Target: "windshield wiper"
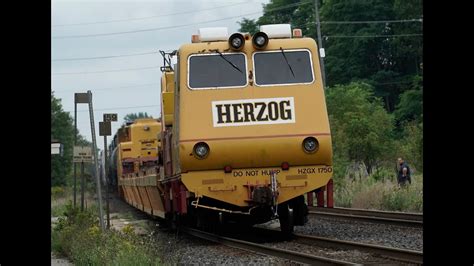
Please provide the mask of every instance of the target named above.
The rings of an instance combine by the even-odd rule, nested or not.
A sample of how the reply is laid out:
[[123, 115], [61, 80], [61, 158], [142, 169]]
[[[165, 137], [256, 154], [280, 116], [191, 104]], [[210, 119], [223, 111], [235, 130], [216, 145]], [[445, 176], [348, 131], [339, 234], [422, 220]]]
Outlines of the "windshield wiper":
[[233, 67], [239, 71], [239, 72], [243, 73], [242, 70], [233, 63], [228, 60], [224, 57], [222, 53], [217, 50], [215, 51], [227, 62]]
[[293, 76], [294, 78], [295, 76], [291, 66], [288, 61], [284, 51], [281, 46], [280, 49], [288, 66]]

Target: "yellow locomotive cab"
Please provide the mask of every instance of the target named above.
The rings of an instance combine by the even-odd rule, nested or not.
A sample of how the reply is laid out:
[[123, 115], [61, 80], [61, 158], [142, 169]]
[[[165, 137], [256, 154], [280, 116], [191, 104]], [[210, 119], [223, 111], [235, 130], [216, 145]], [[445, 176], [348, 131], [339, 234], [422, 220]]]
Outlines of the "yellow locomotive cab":
[[[199, 35], [192, 35], [192, 43], [183, 45], [176, 51], [169, 53], [160, 51], [164, 59], [161, 81], [161, 124], [153, 120], [138, 120], [127, 128], [119, 130], [120, 143], [117, 147], [119, 184], [127, 202], [153, 215], [178, 221], [182, 215], [187, 222], [196, 220], [197, 224], [208, 223], [229, 219], [249, 224], [261, 223], [279, 217], [282, 230], [290, 233], [294, 225], [302, 225], [306, 222], [307, 210], [303, 195], [325, 186], [332, 177], [332, 151], [331, 136], [319, 63], [318, 47], [313, 39], [302, 37], [301, 30], [291, 28], [288, 24], [262, 25], [259, 32], [252, 36], [247, 33], [236, 33], [229, 35], [226, 28], [205, 28], [199, 30]], [[143, 161], [156, 158], [155, 163], [144, 167]], [[176, 65], [170, 59], [176, 55]]]
[[[269, 39], [265, 50], [256, 50], [251, 41], [247, 41], [239, 51], [234, 52], [230, 51], [228, 42], [204, 42], [183, 45], [179, 50], [179, 103], [176, 108], [179, 108], [179, 124], [175, 133], [179, 139], [179, 165], [183, 182], [187, 189], [197, 197], [204, 196], [242, 207], [251, 205], [250, 191], [252, 187], [270, 183], [269, 171], [276, 171], [280, 190], [277, 202], [281, 203], [326, 185], [332, 175], [332, 151], [330, 131], [318, 59], [317, 46], [314, 40], [309, 38]], [[213, 75], [202, 70], [204, 57], [209, 57], [209, 63], [216, 63], [241, 76], [241, 80], [235, 77], [235, 85], [223, 82], [223, 86], [206, 87], [206, 82], [201, 80]], [[287, 83], [272, 84], [272, 66], [276, 72], [287, 71], [285, 56], [295, 77], [301, 76], [301, 80], [294, 82], [289, 78]], [[316, 152], [305, 151], [303, 141], [309, 137], [315, 138], [319, 146]], [[205, 159], [196, 156], [195, 146], [200, 143], [206, 143], [210, 149]], [[226, 55], [244, 74], [221, 58]], [[198, 77], [193, 77], [192, 70], [199, 71]], [[282, 164], [290, 165], [288, 170], [282, 170]], [[227, 173], [223, 170], [227, 167], [233, 170]], [[219, 71], [216, 66], [208, 71]], [[233, 59], [235, 55], [242, 57]]]

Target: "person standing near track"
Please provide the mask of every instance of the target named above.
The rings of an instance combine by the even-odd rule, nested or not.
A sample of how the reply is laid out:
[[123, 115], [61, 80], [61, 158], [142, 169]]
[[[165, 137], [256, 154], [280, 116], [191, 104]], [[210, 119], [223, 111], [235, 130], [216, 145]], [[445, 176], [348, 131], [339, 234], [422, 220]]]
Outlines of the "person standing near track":
[[398, 165], [398, 174], [397, 178], [399, 186], [401, 187], [405, 187], [407, 185], [407, 181], [410, 185], [411, 183], [411, 173], [410, 168], [406, 162], [401, 157], [397, 159]]

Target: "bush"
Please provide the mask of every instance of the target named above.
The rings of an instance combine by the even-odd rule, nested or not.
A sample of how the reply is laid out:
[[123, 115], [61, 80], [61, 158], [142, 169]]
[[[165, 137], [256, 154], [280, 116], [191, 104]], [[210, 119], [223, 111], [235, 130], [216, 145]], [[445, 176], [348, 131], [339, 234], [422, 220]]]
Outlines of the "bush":
[[390, 171], [385, 169], [373, 174], [365, 179], [359, 180], [341, 179], [335, 186], [334, 198], [336, 206], [340, 207], [383, 210], [392, 211], [423, 212], [423, 200], [422, 185], [423, 175], [412, 176], [412, 185], [405, 188], [399, 188], [397, 182], [386, 176], [390, 175]]
[[[51, 207], [51, 216], [54, 217], [58, 217], [64, 215], [68, 211], [67, 209], [67, 205], [61, 204], [57, 204]], [[68, 205], [72, 205], [72, 201], [70, 199]]]
[[51, 188], [51, 197], [52, 199], [56, 199], [61, 198], [65, 196], [65, 188], [58, 186], [54, 186], [52, 187]]
[[328, 89], [326, 96], [327, 106], [333, 143], [334, 156], [343, 158], [343, 160], [360, 162], [364, 162], [369, 174], [394, 148], [393, 135], [394, 124], [393, 115], [389, 114], [383, 107], [382, 100], [374, 96], [373, 87], [365, 83], [354, 82], [346, 85], [337, 85]]
[[418, 173], [423, 173], [423, 122], [419, 123], [415, 121], [403, 124], [403, 138], [400, 140], [398, 145], [400, 154], [407, 162], [413, 171], [415, 171]]
[[381, 181], [388, 180], [392, 181], [396, 180], [396, 175], [395, 170], [393, 170], [391, 171], [385, 168], [377, 168], [373, 173], [371, 177], [377, 181]]
[[394, 211], [398, 211], [423, 212], [423, 202], [422, 179], [422, 175], [418, 176], [414, 176], [411, 185], [404, 188], [393, 187], [393, 188], [385, 193], [382, 202], [382, 209]]

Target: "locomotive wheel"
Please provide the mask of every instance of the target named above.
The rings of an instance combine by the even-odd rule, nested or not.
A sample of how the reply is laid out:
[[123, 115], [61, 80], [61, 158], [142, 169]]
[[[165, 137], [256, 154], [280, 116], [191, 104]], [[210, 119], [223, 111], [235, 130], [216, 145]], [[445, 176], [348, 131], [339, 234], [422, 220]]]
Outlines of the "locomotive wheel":
[[203, 214], [203, 210], [196, 210], [196, 227], [200, 229], [204, 229], [204, 227], [206, 224], [205, 215]]
[[293, 208], [294, 212], [294, 225], [303, 225], [307, 222], [308, 210], [306, 203], [305, 204], [303, 195], [291, 200], [291, 205], [289, 205]]
[[196, 227], [204, 231], [211, 232], [215, 230], [217, 224], [216, 220], [209, 211], [200, 209], [198, 209], [197, 212]]
[[281, 231], [285, 234], [287, 235], [291, 235], [293, 233], [294, 229], [294, 218], [293, 209], [290, 208], [289, 204], [285, 204], [285, 205], [278, 209], [279, 218]]

